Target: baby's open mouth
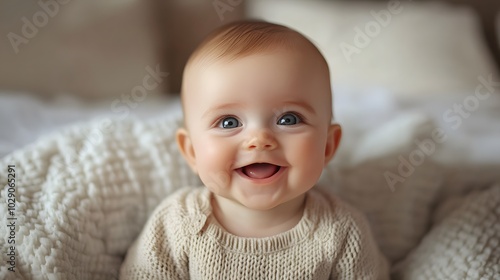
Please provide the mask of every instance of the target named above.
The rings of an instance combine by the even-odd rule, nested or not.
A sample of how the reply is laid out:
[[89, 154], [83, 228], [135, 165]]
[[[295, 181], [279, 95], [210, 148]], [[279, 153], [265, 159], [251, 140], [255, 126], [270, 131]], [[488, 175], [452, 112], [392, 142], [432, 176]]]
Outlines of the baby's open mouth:
[[273, 164], [265, 163], [255, 163], [240, 168], [241, 172], [247, 176], [253, 179], [263, 179], [268, 178], [274, 175], [279, 171], [281, 167]]

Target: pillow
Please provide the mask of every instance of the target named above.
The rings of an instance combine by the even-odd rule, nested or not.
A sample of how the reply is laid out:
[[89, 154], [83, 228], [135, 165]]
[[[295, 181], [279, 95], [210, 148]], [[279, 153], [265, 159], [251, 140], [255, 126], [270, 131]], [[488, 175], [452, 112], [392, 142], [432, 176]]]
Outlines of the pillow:
[[399, 95], [407, 97], [423, 96], [451, 92], [473, 92], [479, 83], [478, 76], [488, 77], [492, 72], [496, 77], [496, 69], [481, 35], [478, 19], [472, 10], [443, 3], [423, 3], [391, 1], [386, 3], [347, 1], [271, 1], [260, 0], [248, 2], [249, 16], [259, 18], [289, 26], [310, 37], [323, 53], [330, 65], [333, 86], [355, 87], [361, 90], [376, 87], [386, 88]]
[[[419, 245], [405, 260], [395, 266], [393, 278], [397, 279], [497, 279], [500, 273], [500, 185], [492, 185], [488, 189], [474, 192], [462, 197], [451, 197], [439, 207], [437, 212], [444, 212], [434, 224], [432, 228]], [[443, 208], [451, 208], [454, 210], [445, 209]]]

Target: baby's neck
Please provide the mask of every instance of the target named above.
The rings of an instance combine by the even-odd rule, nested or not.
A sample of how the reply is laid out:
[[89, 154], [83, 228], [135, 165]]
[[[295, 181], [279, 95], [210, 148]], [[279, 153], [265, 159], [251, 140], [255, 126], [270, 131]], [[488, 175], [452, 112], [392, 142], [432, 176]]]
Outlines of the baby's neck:
[[272, 209], [263, 211], [259, 210], [250, 209], [234, 201], [213, 194], [211, 203], [214, 217], [214, 221], [231, 234], [242, 237], [252, 237], [259, 238], [272, 236], [289, 230], [298, 224], [302, 217], [304, 209], [305, 199], [305, 195], [302, 195], [288, 202], [282, 204]]

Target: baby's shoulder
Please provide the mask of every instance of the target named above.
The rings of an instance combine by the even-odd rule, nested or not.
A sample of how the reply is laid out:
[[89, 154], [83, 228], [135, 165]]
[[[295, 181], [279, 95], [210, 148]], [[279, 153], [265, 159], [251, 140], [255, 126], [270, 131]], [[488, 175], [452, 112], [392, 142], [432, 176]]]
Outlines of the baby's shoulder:
[[181, 189], [180, 189], [168, 196], [159, 204], [150, 217], [147, 227], [153, 227], [155, 230], [162, 229], [166, 231], [190, 233], [195, 233], [202, 229], [210, 212], [210, 196], [206, 188], [198, 187], [186, 187]]
[[364, 214], [359, 210], [347, 202], [329, 192], [320, 189], [316, 189], [311, 192], [309, 206], [314, 209], [313, 212], [317, 215], [319, 215], [318, 219], [321, 226], [332, 229], [333, 228], [338, 232], [348, 232], [353, 228], [364, 228], [367, 223], [367, 220]]
[[207, 189], [202, 187], [184, 187], [177, 190], [163, 199], [163, 200], [156, 208], [155, 212], [160, 211], [163, 209], [173, 209], [181, 211], [199, 212], [205, 210], [203, 209], [209, 206], [210, 195]]

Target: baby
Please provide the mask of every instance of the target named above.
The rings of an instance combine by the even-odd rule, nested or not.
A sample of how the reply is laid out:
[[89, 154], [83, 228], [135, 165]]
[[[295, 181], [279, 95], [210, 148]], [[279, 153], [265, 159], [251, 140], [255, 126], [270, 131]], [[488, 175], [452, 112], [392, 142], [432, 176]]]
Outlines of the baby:
[[129, 250], [120, 272], [123, 279], [388, 279], [388, 265], [373, 239], [367, 221], [360, 213], [338, 199], [313, 188], [320, 176], [325, 165], [333, 158], [341, 137], [341, 127], [332, 122], [332, 99], [328, 65], [318, 49], [301, 34], [284, 26], [258, 21], [246, 21], [229, 24], [215, 31], [192, 54], [184, 71], [182, 93], [185, 127], [178, 130], [176, 137], [181, 152], [194, 172], [198, 174], [206, 188], [185, 188], [168, 197], [158, 206], [139, 237]]

